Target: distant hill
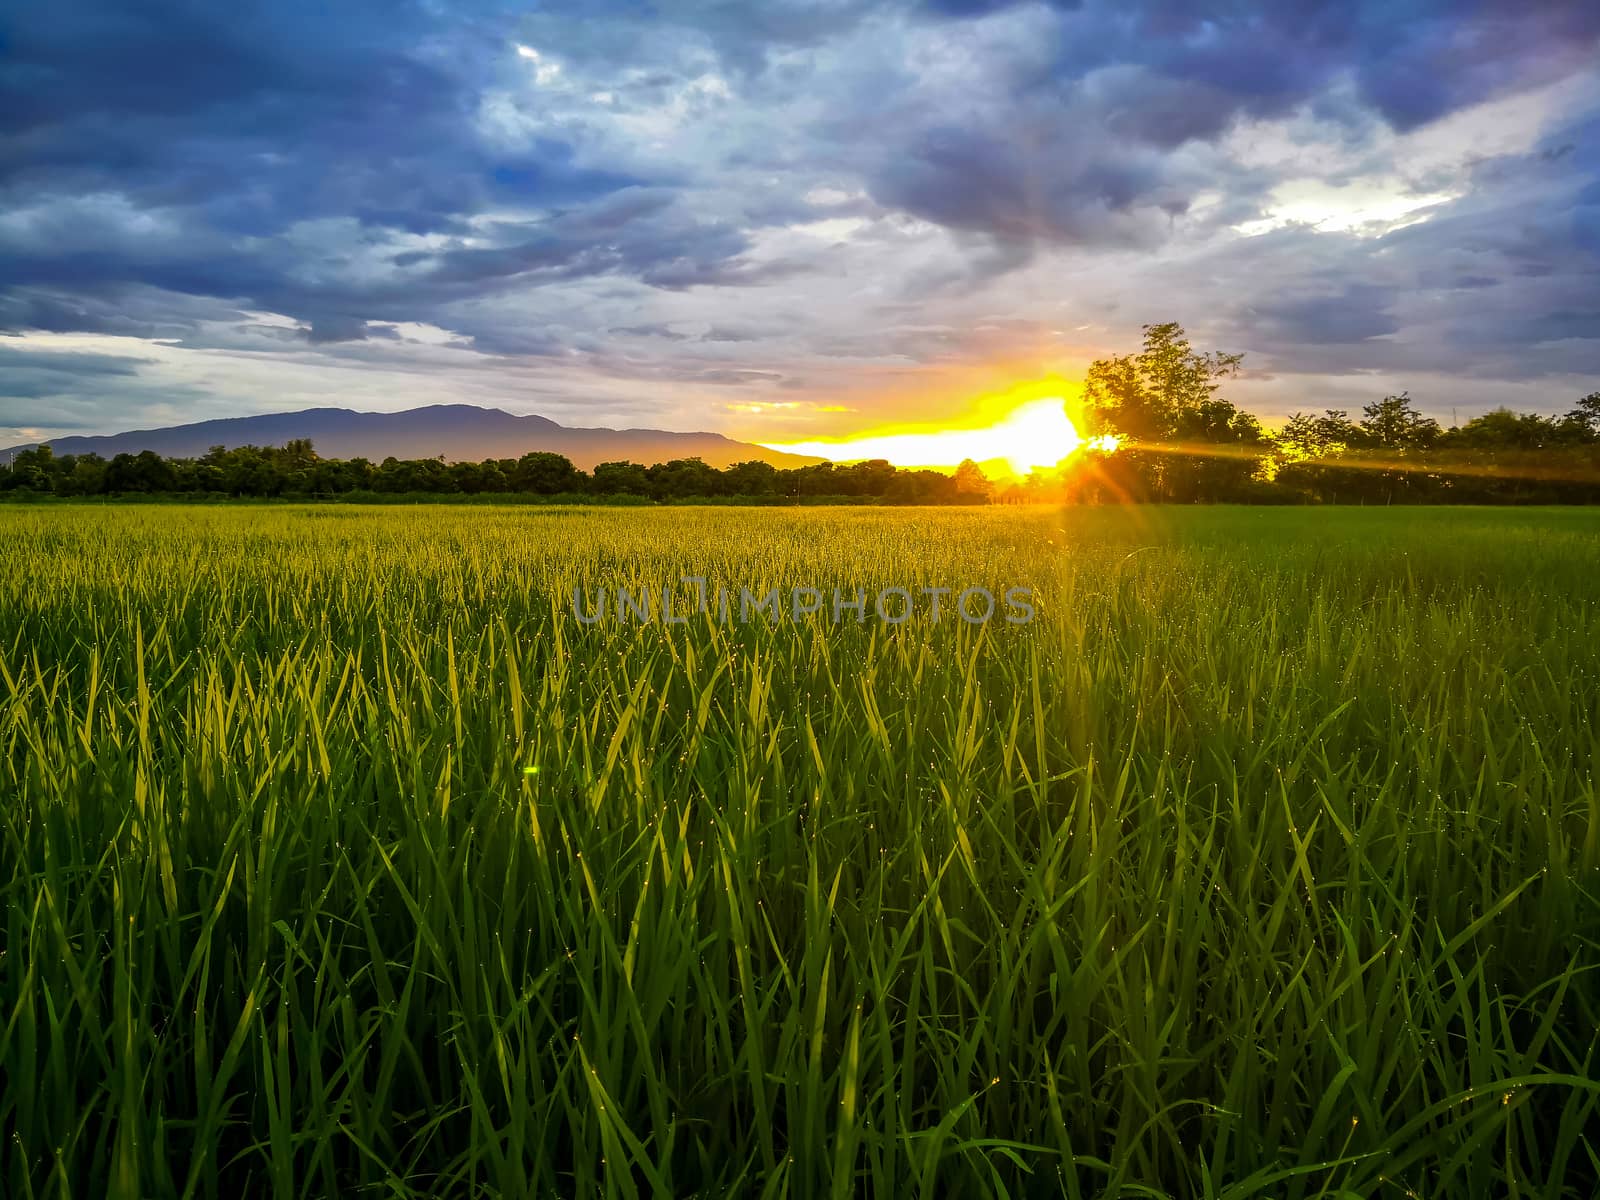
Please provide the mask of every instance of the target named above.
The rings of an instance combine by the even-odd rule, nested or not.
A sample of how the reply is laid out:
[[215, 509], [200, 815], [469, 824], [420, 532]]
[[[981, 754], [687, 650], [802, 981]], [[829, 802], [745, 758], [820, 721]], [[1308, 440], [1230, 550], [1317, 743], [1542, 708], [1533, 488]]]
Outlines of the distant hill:
[[[465, 405], [435, 405], [393, 413], [324, 408], [224, 419], [102, 436], [69, 436], [48, 441], [56, 455], [94, 453], [108, 459], [118, 454], [151, 451], [168, 458], [199, 458], [214, 446], [280, 446], [293, 439], [311, 438], [320, 457], [344, 459], [362, 457], [377, 463], [388, 457], [412, 459], [443, 457], [449, 461], [480, 461], [491, 458], [517, 458], [533, 450], [560, 453], [586, 472], [601, 462], [627, 460], [646, 465], [697, 456], [719, 470], [738, 462], [763, 461], [786, 469], [816, 463], [821, 459], [782, 453], [708, 432], [566, 427], [541, 416], [519, 416], [497, 409]], [[31, 448], [31, 444], [0, 450], [0, 457]]]

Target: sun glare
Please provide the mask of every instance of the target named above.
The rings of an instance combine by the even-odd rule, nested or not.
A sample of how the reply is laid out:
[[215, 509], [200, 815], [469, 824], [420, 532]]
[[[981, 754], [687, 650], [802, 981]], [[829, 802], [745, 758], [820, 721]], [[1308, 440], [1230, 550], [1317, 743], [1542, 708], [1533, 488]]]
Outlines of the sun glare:
[[878, 434], [840, 440], [764, 444], [771, 449], [823, 458], [840, 463], [882, 458], [901, 468], [951, 468], [967, 458], [984, 465], [1003, 463], [1017, 476], [1052, 467], [1087, 444], [1109, 450], [1115, 443], [1109, 438], [1083, 439], [1067, 413], [1063, 397], [1050, 396], [1026, 401], [988, 427]]

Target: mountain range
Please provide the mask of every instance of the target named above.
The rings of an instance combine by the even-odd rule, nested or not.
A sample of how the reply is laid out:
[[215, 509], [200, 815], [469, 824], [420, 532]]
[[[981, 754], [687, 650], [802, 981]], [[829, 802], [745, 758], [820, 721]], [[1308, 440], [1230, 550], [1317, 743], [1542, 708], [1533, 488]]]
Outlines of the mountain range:
[[[334, 459], [365, 458], [377, 463], [390, 456], [403, 459], [444, 457], [448, 461], [518, 458], [534, 450], [560, 453], [586, 472], [601, 462], [626, 460], [646, 465], [696, 456], [719, 470], [739, 462], [760, 461], [788, 469], [823, 461], [817, 458], [783, 453], [709, 432], [569, 427], [538, 415], [521, 416], [493, 408], [450, 403], [394, 412], [365, 412], [339, 408], [320, 408], [215, 420], [101, 436], [70, 436], [48, 441], [55, 455], [95, 453], [109, 459], [118, 454], [151, 451], [168, 458], [199, 458], [215, 446], [280, 446], [293, 439], [310, 439], [320, 457]], [[0, 450], [0, 459], [34, 446], [30, 444]]]

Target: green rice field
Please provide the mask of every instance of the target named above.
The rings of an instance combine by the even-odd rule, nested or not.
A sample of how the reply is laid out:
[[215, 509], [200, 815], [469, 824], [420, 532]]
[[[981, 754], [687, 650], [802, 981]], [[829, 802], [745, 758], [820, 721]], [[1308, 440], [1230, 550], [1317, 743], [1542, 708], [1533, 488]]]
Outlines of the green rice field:
[[[4, 1197], [1324, 1197], [1593, 1197], [1600, 1187], [1600, 511], [1575, 509], [663, 509], [13, 505], [0, 510], [0, 1189]], [[601, 588], [692, 599], [699, 575], [711, 600], [674, 620], [584, 611]], [[793, 613], [795, 588], [869, 596], [865, 611]], [[973, 623], [950, 608], [969, 586], [1002, 598], [993, 619]], [[869, 597], [898, 587], [918, 602], [906, 621], [881, 620]], [[1011, 587], [1029, 588], [1033, 620], [1005, 620]], [[741, 620], [739, 595], [780, 597]], [[935, 621], [921, 587], [951, 587]]]

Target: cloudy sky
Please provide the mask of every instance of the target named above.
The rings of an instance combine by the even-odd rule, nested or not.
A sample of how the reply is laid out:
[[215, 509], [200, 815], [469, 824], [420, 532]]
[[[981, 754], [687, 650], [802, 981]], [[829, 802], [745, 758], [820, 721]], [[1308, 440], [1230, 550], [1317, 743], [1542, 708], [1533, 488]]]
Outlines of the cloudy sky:
[[604, 0], [527, 4], [328, 0], [54, 0], [9, 8], [0, 36], [0, 443], [320, 405], [383, 409], [466, 401], [578, 423], [714, 429], [758, 441], [799, 440], [905, 423], [970, 421], [975, 395], [1044, 375], [1075, 379], [1095, 356], [1134, 348], [1143, 322], [1182, 321], [1202, 347], [1246, 351], [1248, 372], [1231, 396], [1264, 416], [1360, 404], [1403, 388], [1446, 420], [1499, 405], [1558, 412], [1600, 384], [1600, 5], [1588, 0], [1232, 0], [1033, 0]]

